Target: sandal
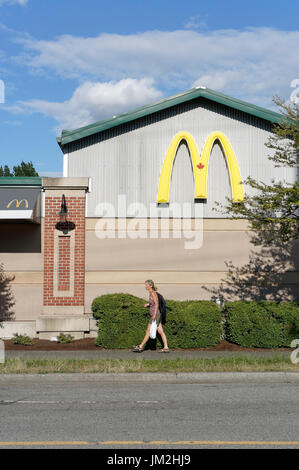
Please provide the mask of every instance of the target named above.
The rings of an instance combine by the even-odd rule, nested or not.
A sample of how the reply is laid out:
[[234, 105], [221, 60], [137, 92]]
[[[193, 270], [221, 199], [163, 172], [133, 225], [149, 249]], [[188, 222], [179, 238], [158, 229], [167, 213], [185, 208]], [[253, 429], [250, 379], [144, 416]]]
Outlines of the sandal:
[[169, 348], [164, 348], [158, 351], [160, 353], [169, 353], [170, 352]]
[[133, 346], [133, 350], [131, 351], [138, 353], [139, 353], [143, 352], [144, 348], [140, 348], [139, 346]]

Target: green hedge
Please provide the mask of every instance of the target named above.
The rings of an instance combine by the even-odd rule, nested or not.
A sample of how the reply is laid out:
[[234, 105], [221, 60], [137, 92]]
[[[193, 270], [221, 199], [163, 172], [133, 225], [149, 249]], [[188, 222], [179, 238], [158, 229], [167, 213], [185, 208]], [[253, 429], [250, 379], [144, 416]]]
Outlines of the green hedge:
[[299, 302], [294, 302], [278, 303], [263, 301], [256, 302], [252, 301], [238, 301], [227, 303], [223, 311], [225, 318], [225, 331], [227, 340], [245, 347], [260, 347], [265, 348], [290, 347], [290, 344], [293, 339], [299, 338]]
[[167, 323], [163, 326], [168, 342], [169, 348], [203, 348], [215, 346], [221, 342], [222, 330], [221, 314], [216, 304], [211, 301], [180, 301], [166, 300], [167, 306]]
[[[222, 333], [222, 314], [225, 321], [225, 339], [231, 342], [244, 347], [259, 347], [266, 348], [289, 347], [292, 340], [299, 338], [299, 302], [292, 302], [278, 303], [263, 301], [258, 302], [248, 301], [228, 302], [221, 313], [213, 301], [181, 301], [167, 300], [167, 323], [163, 327], [167, 337], [170, 348], [201, 348], [212, 347], [220, 343]], [[149, 318], [148, 309], [142, 306], [149, 301], [129, 294], [108, 294], [96, 298], [91, 305], [94, 316], [98, 321], [98, 336], [95, 343], [105, 348], [130, 348], [134, 344], [138, 344], [142, 341]]]
[[[133, 344], [140, 344], [144, 336], [149, 319], [149, 314], [148, 309], [142, 306], [149, 301], [129, 294], [107, 294], [96, 298], [92, 304], [92, 309], [94, 317], [98, 320], [98, 336], [95, 342], [96, 345], [106, 348], [131, 348]], [[168, 342], [169, 348], [190, 348], [194, 347], [199, 348], [211, 347], [220, 343], [222, 331], [221, 314], [215, 303], [210, 301], [182, 301], [166, 300], [167, 306], [167, 323], [163, 326]]]

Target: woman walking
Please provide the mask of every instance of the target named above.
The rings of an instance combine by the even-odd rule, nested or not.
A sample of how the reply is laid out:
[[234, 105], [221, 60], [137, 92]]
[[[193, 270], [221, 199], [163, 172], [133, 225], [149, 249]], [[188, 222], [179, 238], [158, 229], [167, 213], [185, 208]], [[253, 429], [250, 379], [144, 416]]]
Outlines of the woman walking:
[[157, 288], [152, 280], [146, 280], [145, 283], [145, 288], [149, 293], [149, 303], [144, 305], [144, 307], [149, 307], [150, 318], [143, 341], [139, 346], [133, 346], [133, 352], [143, 352], [145, 345], [149, 339], [150, 328], [153, 321], [156, 321], [157, 325], [157, 331], [161, 337], [163, 342], [164, 347], [158, 352], [165, 353], [169, 352], [166, 335], [165, 334], [161, 322], [161, 313], [159, 310], [159, 304], [158, 297], [156, 292]]

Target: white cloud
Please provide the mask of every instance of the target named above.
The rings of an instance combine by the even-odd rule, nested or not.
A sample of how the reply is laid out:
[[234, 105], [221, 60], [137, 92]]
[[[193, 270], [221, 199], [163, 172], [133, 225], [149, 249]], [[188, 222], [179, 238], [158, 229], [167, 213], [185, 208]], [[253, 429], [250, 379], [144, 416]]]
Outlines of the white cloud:
[[292, 92], [290, 96], [290, 102], [291, 102], [295, 103], [299, 105], [299, 79], [294, 79], [293, 81], [292, 79], [291, 85], [290, 83], [291, 88], [295, 88]]
[[16, 5], [25, 6], [28, 2], [28, 0], [0, 0], [0, 7], [4, 5]]
[[207, 16], [206, 14], [204, 15], [196, 15], [189, 18], [185, 21], [184, 26], [187, 29], [195, 30], [198, 29], [203, 29], [207, 28], [207, 24], [206, 22]]
[[142, 105], [147, 104], [160, 99], [162, 95], [160, 91], [155, 88], [152, 80], [144, 78], [139, 80], [133, 79], [124, 79], [118, 82], [109, 82], [105, 83], [95, 82], [85, 82], [77, 88], [70, 99], [64, 102], [51, 102], [43, 100], [37, 100], [21, 101], [13, 106], [7, 106], [6, 110], [16, 114], [20, 114], [37, 112], [49, 117], [54, 118], [59, 124], [54, 130], [59, 133], [63, 128], [68, 129], [74, 129], [121, 113]]
[[131, 35], [104, 34], [91, 38], [83, 38], [66, 35], [51, 41], [38, 41], [27, 35], [14, 35], [15, 41], [24, 45], [26, 57], [13, 58], [30, 69], [33, 74], [39, 72], [53, 76], [53, 71], [58, 77], [78, 79], [79, 85], [69, 100], [62, 102], [50, 102], [44, 99], [32, 99], [1, 107], [16, 115], [32, 113], [41, 113], [45, 116], [55, 119], [58, 124], [55, 131], [80, 127], [155, 101], [163, 96], [167, 96], [188, 89], [192, 86], [203, 85], [258, 105], [277, 110], [272, 101], [272, 97], [276, 93], [287, 99], [292, 91], [290, 84], [298, 75], [296, 44], [299, 42], [299, 31], [280, 31], [268, 28], [252, 28], [244, 31], [226, 30], [207, 32], [188, 31], [184, 30], [169, 32], [153, 31]]
[[24, 45], [26, 54], [23, 64], [29, 67], [32, 72], [56, 73], [60, 77], [77, 79], [81, 81], [101, 81], [120, 80], [130, 77], [140, 80], [145, 76], [153, 78], [159, 86], [171, 92], [188, 89], [194, 83], [204, 81], [206, 86], [222, 91], [237, 97], [269, 106], [275, 92], [289, 93], [289, 82], [298, 75], [297, 46], [299, 39], [299, 31], [281, 31], [268, 28], [250, 28], [242, 31], [237, 30], [197, 31], [186, 30], [170, 31], [152, 31], [129, 35], [107, 34], [87, 38], [65, 35], [51, 41], [37, 40], [30, 38], [17, 39]]
[[215, 70], [214, 73], [207, 74], [203, 75], [193, 83], [193, 86], [203, 85], [215, 90], [222, 90], [231, 85], [239, 81], [243, 78], [241, 70], [231, 70], [219, 71]]

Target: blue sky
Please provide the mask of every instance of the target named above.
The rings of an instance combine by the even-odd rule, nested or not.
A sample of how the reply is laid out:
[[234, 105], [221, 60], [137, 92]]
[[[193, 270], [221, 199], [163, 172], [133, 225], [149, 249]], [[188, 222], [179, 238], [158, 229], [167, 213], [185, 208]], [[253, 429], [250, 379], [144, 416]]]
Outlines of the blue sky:
[[277, 110], [271, 99], [276, 92], [286, 100], [299, 84], [298, 32], [299, 2], [291, 0], [285, 2], [262, 0], [249, 2], [214, 0], [207, 2], [191, 0], [180, 1], [174, 0], [115, 0], [111, 2], [96, 0], [0, 0], [0, 79], [5, 83], [5, 103], [0, 103], [1, 164], [13, 165], [32, 160], [39, 174], [52, 176], [62, 171], [62, 154], [55, 140], [63, 129], [76, 128], [189, 89], [199, 84], [267, 108]]

